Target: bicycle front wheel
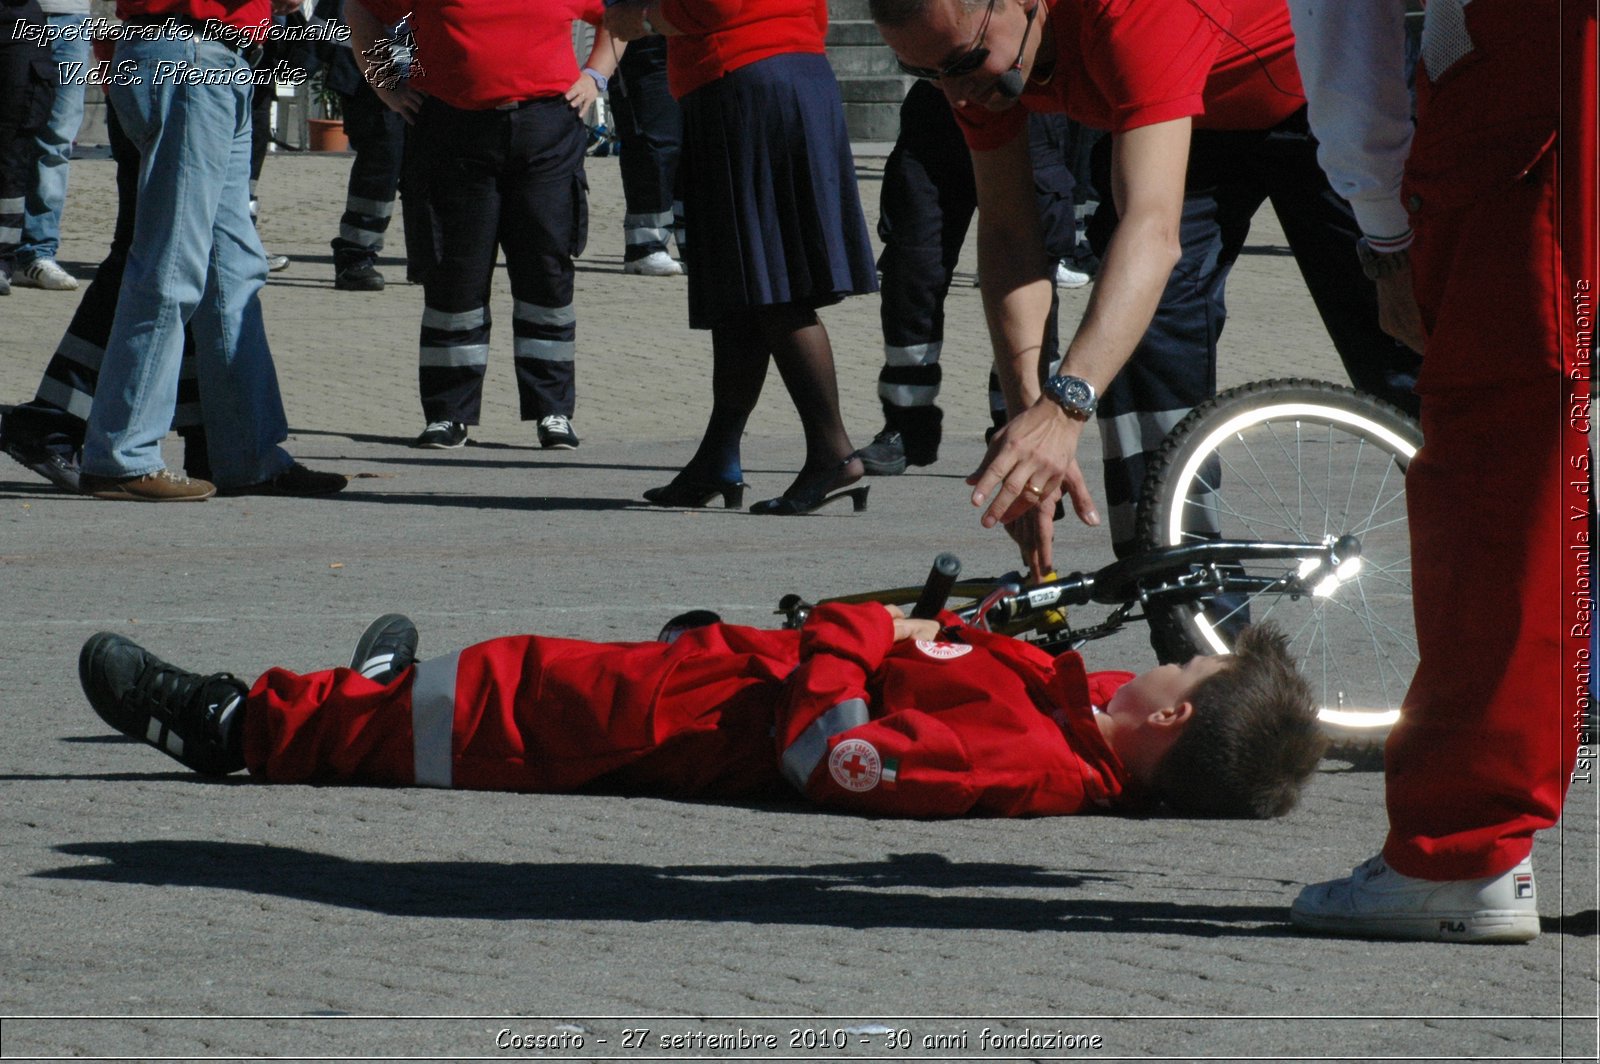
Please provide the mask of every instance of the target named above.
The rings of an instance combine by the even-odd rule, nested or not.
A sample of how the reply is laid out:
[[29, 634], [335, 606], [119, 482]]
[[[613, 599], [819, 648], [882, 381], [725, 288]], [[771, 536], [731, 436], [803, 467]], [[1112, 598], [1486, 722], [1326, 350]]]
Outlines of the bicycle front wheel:
[[1336, 742], [1363, 746], [1381, 740], [1395, 721], [1418, 660], [1411, 596], [1410, 547], [1404, 496], [1404, 472], [1422, 442], [1419, 426], [1397, 408], [1351, 389], [1318, 381], [1286, 379], [1259, 382], [1226, 391], [1193, 409], [1171, 432], [1148, 472], [1139, 506], [1140, 547], [1170, 546], [1212, 539], [1295, 540], [1331, 544], [1347, 534], [1360, 541], [1360, 561], [1335, 579], [1323, 580], [1313, 594], [1292, 595], [1281, 589], [1245, 595], [1223, 595], [1202, 607], [1183, 605], [1150, 608], [1149, 621], [1163, 656], [1228, 652], [1233, 636], [1245, 623], [1272, 620], [1282, 628], [1317, 695], [1321, 721]]

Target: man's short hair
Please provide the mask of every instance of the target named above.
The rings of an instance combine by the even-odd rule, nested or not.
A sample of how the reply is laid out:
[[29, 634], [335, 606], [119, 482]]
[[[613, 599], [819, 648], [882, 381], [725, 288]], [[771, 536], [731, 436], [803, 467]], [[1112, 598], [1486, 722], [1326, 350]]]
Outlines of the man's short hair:
[[1188, 699], [1195, 709], [1181, 734], [1156, 768], [1151, 782], [1159, 797], [1176, 812], [1192, 816], [1266, 818], [1284, 815], [1296, 804], [1304, 784], [1315, 769], [1327, 745], [1310, 686], [1294, 664], [1285, 634], [1269, 623], [1245, 628], [1236, 639], [1233, 659], [1220, 670], [1197, 684]]

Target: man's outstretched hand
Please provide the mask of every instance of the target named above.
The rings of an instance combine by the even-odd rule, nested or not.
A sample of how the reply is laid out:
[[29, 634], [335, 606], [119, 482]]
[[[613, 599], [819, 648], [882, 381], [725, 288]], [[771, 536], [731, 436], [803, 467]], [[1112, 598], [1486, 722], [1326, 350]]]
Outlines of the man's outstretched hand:
[[1052, 402], [1043, 399], [1014, 417], [996, 433], [979, 468], [966, 479], [973, 488], [972, 505], [986, 508], [980, 520], [988, 529], [1002, 523], [1021, 549], [1023, 560], [1036, 579], [1052, 569], [1053, 517], [1058, 500], [1069, 497], [1074, 510], [1085, 524], [1097, 527], [1100, 518], [1076, 458], [1076, 449], [1085, 423], [1070, 417]]

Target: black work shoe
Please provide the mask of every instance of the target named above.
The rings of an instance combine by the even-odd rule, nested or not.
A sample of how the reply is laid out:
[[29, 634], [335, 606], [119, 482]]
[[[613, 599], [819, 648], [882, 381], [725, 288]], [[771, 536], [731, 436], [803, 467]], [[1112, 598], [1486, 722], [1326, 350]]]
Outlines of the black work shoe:
[[667, 621], [658, 634], [656, 641], [670, 644], [687, 631], [723, 622], [720, 615], [708, 609], [695, 609], [680, 614]]
[[873, 476], [892, 476], [902, 474], [907, 467], [907, 458], [903, 438], [899, 432], [887, 428], [877, 434], [871, 444], [857, 452], [864, 465], [867, 474]]
[[419, 638], [418, 630], [410, 619], [399, 614], [389, 614], [380, 617], [369, 625], [357, 642], [349, 667], [367, 678], [386, 685], [415, 662]]
[[199, 773], [221, 775], [243, 768], [241, 711], [248, 687], [230, 674], [199, 675], [168, 664], [123, 636], [103, 631], [91, 637], [80, 651], [79, 670], [81, 686], [98, 715], [120, 733], [151, 744]]
[[330, 495], [341, 491], [349, 484], [349, 478], [342, 474], [314, 471], [296, 462], [278, 474], [266, 480], [247, 485], [218, 488], [218, 494], [226, 496], [258, 495], [263, 496], [307, 497]]
[[337, 290], [374, 292], [383, 290], [385, 286], [385, 277], [371, 262], [363, 262], [337, 270], [334, 285]]
[[413, 443], [414, 447], [426, 449], [455, 449], [465, 445], [468, 438], [468, 428], [464, 423], [446, 420], [431, 421]]
[[26, 468], [47, 480], [61, 490], [75, 494], [79, 493], [81, 485], [79, 463], [79, 455], [75, 452], [63, 453], [8, 434], [0, 430], [0, 449]]

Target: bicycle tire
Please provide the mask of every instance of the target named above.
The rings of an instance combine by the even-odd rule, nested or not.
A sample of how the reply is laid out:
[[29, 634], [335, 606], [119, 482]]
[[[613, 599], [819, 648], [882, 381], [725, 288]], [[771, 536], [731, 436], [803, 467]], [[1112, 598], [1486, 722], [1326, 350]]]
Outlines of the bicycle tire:
[[1404, 502], [1404, 472], [1422, 441], [1420, 426], [1396, 407], [1343, 386], [1307, 379], [1275, 379], [1233, 388], [1194, 408], [1170, 433], [1148, 470], [1137, 511], [1140, 549], [1211, 538], [1332, 540], [1346, 533], [1361, 538], [1360, 573], [1326, 588], [1327, 594], [1294, 598], [1280, 590], [1243, 603], [1151, 607], [1148, 618], [1154, 642], [1165, 658], [1226, 651], [1240, 619], [1278, 621], [1317, 695], [1320, 719], [1335, 748], [1362, 751], [1383, 740], [1397, 717], [1418, 660], [1410, 583], [1410, 547]]

